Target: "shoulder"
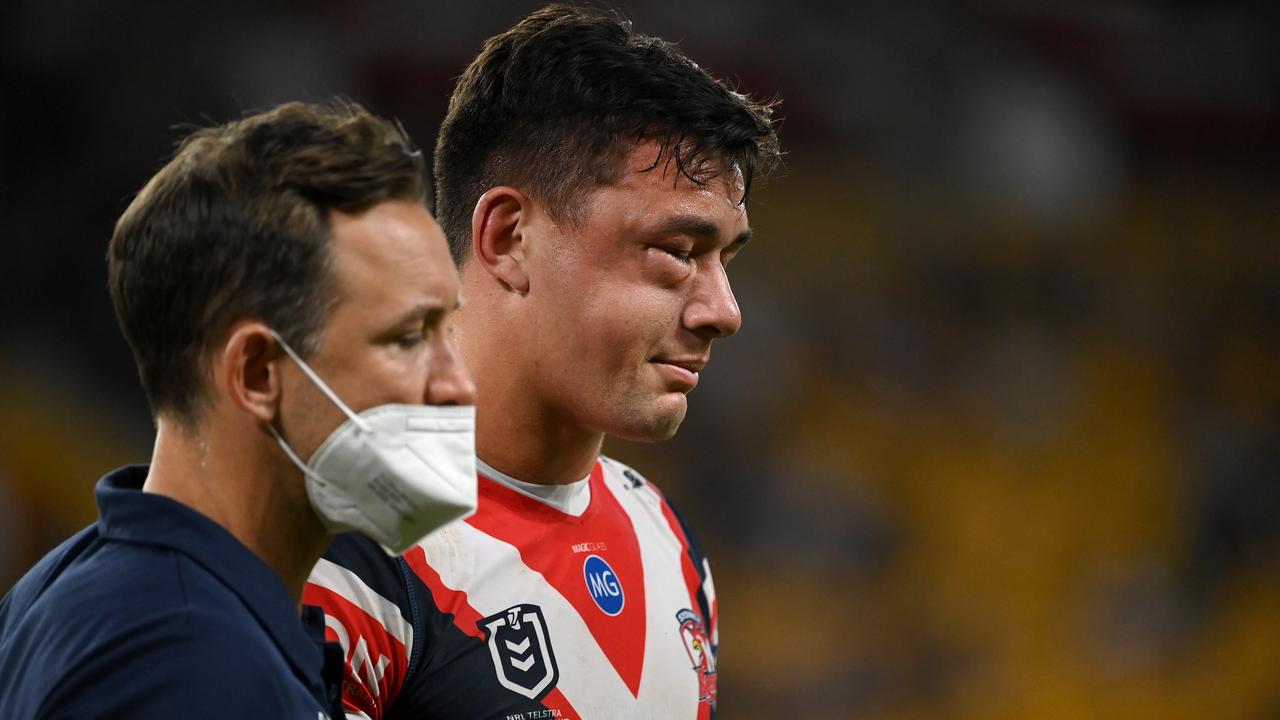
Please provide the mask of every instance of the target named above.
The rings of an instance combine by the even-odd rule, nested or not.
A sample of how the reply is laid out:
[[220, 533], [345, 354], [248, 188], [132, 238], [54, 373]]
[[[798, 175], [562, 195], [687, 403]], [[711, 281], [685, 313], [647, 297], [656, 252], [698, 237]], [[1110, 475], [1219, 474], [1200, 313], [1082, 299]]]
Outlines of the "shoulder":
[[382, 718], [384, 710], [394, 702], [409, 674], [422, 642], [418, 604], [407, 583], [406, 571], [400, 558], [389, 555], [375, 542], [357, 533], [346, 533], [335, 538], [310, 575], [303, 596], [304, 603], [317, 606], [324, 611], [328, 637], [342, 646], [345, 658], [343, 696], [349, 710], [358, 711], [371, 718]]
[[92, 549], [95, 563], [73, 563], [50, 584], [6, 632], [0, 653], [1, 688], [7, 684], [30, 714], [51, 717], [200, 717], [207, 707], [224, 714], [257, 716], [288, 694], [273, 688], [281, 678], [278, 652], [233, 592], [207, 579], [204, 571], [177, 554], [148, 546], [107, 544]]
[[598, 456], [605, 482], [612, 487], [620, 487], [632, 490], [647, 487], [659, 496], [663, 497], [657, 486], [635, 469], [621, 462], [602, 454]]
[[639, 494], [645, 503], [654, 508], [655, 513], [660, 513], [683, 550], [701, 582], [710, 585], [710, 569], [705, 548], [699, 537], [674, 502], [651, 481], [632, 468], [614, 459], [601, 455], [600, 459], [606, 484], [612, 489], [621, 489], [624, 493]]
[[[304, 593], [304, 602], [322, 607], [330, 617], [342, 617], [358, 609], [389, 631], [404, 636], [410, 631], [404, 627], [413, 613], [401, 559], [386, 553], [377, 543], [358, 533], [346, 533], [336, 537], [312, 571]], [[345, 646], [347, 638], [339, 638]]]
[[7, 618], [5, 643], [24, 635], [46, 655], [127, 656], [138, 648], [163, 655], [163, 649], [149, 646], [159, 638], [205, 638], [214, 648], [256, 640], [271, 643], [253, 614], [238, 594], [191, 557], [172, 549], [143, 544], [96, 541], [86, 546], [74, 557], [64, 555], [55, 574], [25, 577], [14, 590], [24, 604]]
[[20, 579], [0, 601], [0, 637], [8, 635], [8, 630], [22, 622], [29, 610], [50, 588], [66, 568], [98, 540], [97, 526], [90, 526], [68, 539], [48, 553]]
[[95, 638], [132, 634], [137, 626], [148, 626], [158, 617], [168, 618], [186, 608], [187, 595], [182, 577], [181, 560], [173, 553], [155, 547], [103, 542], [91, 529], [76, 536], [49, 554], [19, 581], [6, 601], [5, 614], [6, 639], [23, 634], [38, 634], [47, 641], [58, 640], [73, 643], [73, 647], [89, 647]]
[[671, 500], [654, 482], [630, 466], [601, 454], [599, 458], [605, 483], [611, 490], [639, 496], [657, 511], [672, 525], [672, 529], [691, 547], [696, 547], [696, 552], [701, 555], [701, 546], [692, 532], [684, 517]]
[[190, 717], [283, 717], [298, 704], [298, 691], [288, 685], [291, 678], [278, 652], [260, 632], [251, 632], [247, 626], [199, 609], [167, 618], [153, 617], [153, 624], [138, 627], [130, 637], [118, 637], [82, 657], [51, 689], [41, 704], [43, 715], [50, 717]]
[[718, 604], [709, 560], [704, 546], [685, 518], [667, 496], [632, 468], [602, 455], [600, 459], [607, 480], [612, 482], [611, 487], [620, 487], [629, 492], [648, 492], [657, 504], [671, 531], [680, 545], [683, 557], [682, 564], [689, 574], [690, 592], [704, 621], [713, 657], [718, 646]]

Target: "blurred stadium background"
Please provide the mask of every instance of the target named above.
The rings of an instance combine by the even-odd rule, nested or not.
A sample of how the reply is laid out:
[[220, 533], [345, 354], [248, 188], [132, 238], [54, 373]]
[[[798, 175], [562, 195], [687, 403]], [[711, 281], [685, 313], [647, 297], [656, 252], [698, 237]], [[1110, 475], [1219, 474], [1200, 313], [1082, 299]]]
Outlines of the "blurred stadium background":
[[[695, 3], [619, 2], [641, 31], [679, 41], [697, 62], [758, 96], [780, 95], [788, 171], [758, 192], [750, 213], [758, 236], [734, 267], [745, 329], [718, 349], [680, 436], [664, 445], [606, 447], [659, 482], [698, 527], [713, 557], [722, 609], [721, 704], [724, 718], [1280, 719], [1280, 22], [1274, 5], [1243, 3], [856, 2], [814, 3], [715, 0]], [[105, 286], [104, 250], [114, 219], [188, 126], [224, 120], [283, 100], [346, 95], [397, 118], [429, 149], [454, 78], [487, 38], [534, 7], [513, 1], [252, 2], [15, 1], [0, 9], [0, 591], [46, 550], [96, 516], [90, 487], [108, 468], [148, 458], [152, 430], [128, 349], [117, 331]]]

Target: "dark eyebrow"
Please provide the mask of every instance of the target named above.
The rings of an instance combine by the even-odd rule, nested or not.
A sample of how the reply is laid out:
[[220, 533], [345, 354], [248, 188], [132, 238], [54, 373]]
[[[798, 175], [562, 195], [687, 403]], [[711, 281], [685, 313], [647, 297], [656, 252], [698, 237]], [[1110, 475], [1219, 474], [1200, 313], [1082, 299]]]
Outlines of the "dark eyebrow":
[[[443, 304], [433, 303], [421, 303], [414, 306], [396, 319], [391, 326], [397, 328], [412, 323], [416, 323], [420, 317], [424, 324], [435, 322], [444, 314], [445, 310]], [[460, 296], [452, 309], [455, 311], [461, 308], [463, 303]]]
[[[686, 234], [698, 238], [706, 238], [713, 239], [718, 236], [719, 230], [715, 224], [703, 218], [690, 215], [680, 215], [669, 219], [656, 229], [655, 234], [660, 235]], [[731, 247], [745, 245], [752, 235], [752, 231], [749, 227], [743, 231], [730, 243]]]

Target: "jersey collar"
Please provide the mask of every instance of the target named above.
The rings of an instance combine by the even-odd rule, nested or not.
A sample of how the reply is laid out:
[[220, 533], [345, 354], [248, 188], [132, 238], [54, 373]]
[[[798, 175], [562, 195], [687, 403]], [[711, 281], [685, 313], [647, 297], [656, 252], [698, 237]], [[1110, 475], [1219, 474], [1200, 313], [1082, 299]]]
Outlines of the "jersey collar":
[[599, 460], [594, 464], [591, 472], [581, 480], [561, 485], [542, 485], [519, 480], [494, 468], [477, 457], [477, 468], [480, 475], [507, 487], [527, 497], [538, 501], [566, 515], [580, 518], [589, 508], [592, 496], [591, 479], [599, 467]]

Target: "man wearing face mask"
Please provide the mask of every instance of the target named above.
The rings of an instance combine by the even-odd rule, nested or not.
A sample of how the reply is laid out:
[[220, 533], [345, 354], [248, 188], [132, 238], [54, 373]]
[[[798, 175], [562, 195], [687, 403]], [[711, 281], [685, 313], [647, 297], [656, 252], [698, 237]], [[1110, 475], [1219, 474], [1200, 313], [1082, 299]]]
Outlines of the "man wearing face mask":
[[398, 127], [351, 104], [292, 104], [190, 135], [118, 221], [108, 252], [111, 294], [154, 412], [157, 434], [151, 463], [110, 472], [97, 485], [100, 520], [53, 550], [0, 601], [0, 714], [5, 718], [339, 718], [342, 652], [323, 642], [323, 616], [316, 607], [299, 608], [305, 580], [334, 533], [354, 529], [394, 554], [475, 507], [474, 389], [447, 332], [459, 300], [459, 280], [440, 229], [425, 207], [422, 155]]

